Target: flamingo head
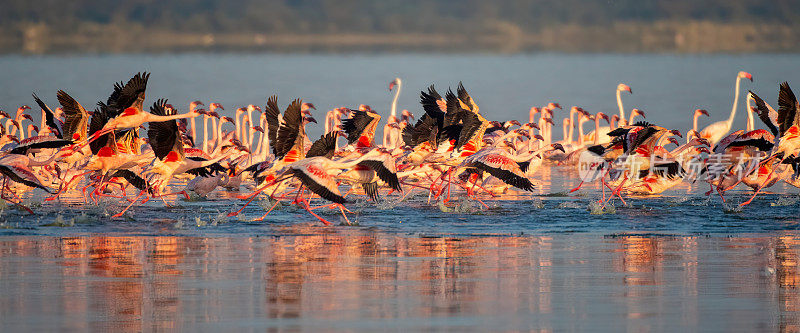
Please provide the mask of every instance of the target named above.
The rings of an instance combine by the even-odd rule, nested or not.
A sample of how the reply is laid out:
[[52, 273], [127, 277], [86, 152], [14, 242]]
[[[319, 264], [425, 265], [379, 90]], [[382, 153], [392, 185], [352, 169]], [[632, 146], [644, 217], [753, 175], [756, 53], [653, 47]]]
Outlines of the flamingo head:
[[370, 106], [369, 105], [361, 104], [360, 103], [358, 110], [359, 111], [370, 111], [372, 110]]
[[264, 131], [264, 129], [260, 126], [253, 126], [252, 129], [259, 132], [263, 133]]
[[671, 143], [674, 143], [676, 146], [680, 146], [679, 142], [674, 137], [670, 137], [666, 139]]
[[224, 116], [220, 118], [220, 121], [221, 123], [228, 122], [232, 124], [236, 123], [235, 122], [233, 119], [227, 116]]
[[18, 108], [17, 112], [20, 113], [24, 112], [26, 110], [30, 110], [31, 108], [31, 107], [27, 105], [23, 105]]
[[549, 110], [553, 110], [557, 108], [559, 109], [563, 109], [562, 108], [559, 103], [549, 102], [551, 103], [548, 103], [547, 107]]
[[207, 115], [211, 117], [218, 118], [219, 120], [220, 116], [217, 112], [213, 111], [209, 111], [208, 113], [207, 111]]
[[258, 106], [251, 104], [249, 104], [246, 109], [246, 110], [251, 112], [256, 111], [261, 111], [261, 108]]
[[240, 108], [242, 107], [235, 109], [235, 114], [238, 119], [238, 116], [245, 112], [247, 110], [244, 108]]
[[538, 124], [534, 123], [526, 123], [528, 124], [524, 124], [526, 125], [528, 129], [535, 129], [540, 130], [540, 128]]
[[0, 110], [0, 119], [5, 118], [11, 118], [9, 114], [4, 111]]
[[410, 119], [415, 120], [415, 118], [413, 114], [409, 111], [406, 109], [405, 108], [402, 112], [402, 118], [407, 121]]
[[738, 78], [742, 78], [750, 80], [752, 83], [753, 79], [753, 78], [751, 74], [747, 72], [741, 71], [740, 71], [737, 76]]
[[204, 106], [204, 103], [198, 100], [197, 100], [190, 103], [190, 110], [192, 110], [198, 106]]
[[301, 104], [301, 112], [304, 111], [306, 111], [312, 109], [316, 110], [316, 107], [311, 103], [310, 103], [305, 102]]
[[511, 125], [521, 126], [521, 123], [517, 120], [510, 120], [506, 122], [506, 128], [513, 126]]
[[632, 90], [631, 87], [623, 83], [620, 83], [617, 88], [617, 91], [626, 91], [632, 94]]
[[550, 146], [555, 150], [559, 150], [563, 152], [565, 152], [565, 150], [562, 144], [558, 143], [554, 143]]
[[677, 136], [682, 138], [683, 137], [680, 131], [678, 130], [670, 130], [669, 132], [673, 135]]
[[618, 115], [612, 115], [611, 117], [611, 121], [618, 122], [619, 122], [620, 118]]
[[194, 112], [200, 115], [203, 115], [208, 116], [208, 112], [204, 109], [200, 108], [201, 109], [195, 109]]
[[18, 143], [20, 142], [18, 138], [14, 136], [10, 135], [5, 135], [5, 137], [11, 141], [16, 142], [14, 143]]
[[221, 104], [217, 103], [211, 103], [210, 105], [209, 103], [209, 108], [212, 112], [218, 109], [224, 110], [224, 108]]
[[532, 116], [537, 114], [541, 112], [541, 109], [537, 107], [531, 107], [529, 114]]
[[606, 122], [610, 124], [610, 120], [609, 116], [603, 113], [604, 112], [599, 112], [596, 114], [596, 118], [605, 120]]
[[702, 115], [709, 116], [709, 114], [707, 110], [701, 109], [696, 109], [694, 112], [694, 117], [699, 117], [697, 116]]
[[631, 114], [632, 116], [637, 115], [641, 116], [641, 117], [646, 119], [646, 115], [645, 115], [644, 111], [643, 111], [639, 109], [634, 108], [631, 112]]
[[23, 119], [29, 120], [29, 121], [33, 122], [33, 119], [31, 115], [27, 114], [22, 114], [21, 117]]
[[534, 134], [534, 135], [530, 137], [533, 139], [535, 139], [540, 141], [544, 141], [544, 139], [542, 135], [538, 134]]
[[40, 130], [38, 126], [31, 124], [29, 124], [28, 127], [28, 129], [38, 133]]
[[402, 81], [401, 80], [400, 78], [395, 78], [394, 80], [389, 83], [389, 91], [391, 91], [395, 88], [393, 87], [400, 85]]
[[708, 147], [702, 146], [698, 147], [696, 147], [695, 150], [699, 153], [703, 153], [710, 154], [710, 149], [709, 151]]
[[310, 116], [307, 116], [303, 118], [305, 123], [312, 123], [312, 122], [316, 124], [317, 122], [317, 121], [314, 117]]
[[514, 133], [519, 136], [524, 136], [522, 137], [530, 138], [530, 135], [528, 131], [524, 129], [521, 128], [516, 130], [515, 129]]
[[544, 118], [543, 118], [545, 122], [550, 124], [551, 125], [555, 125], [552, 118], [548, 117]]

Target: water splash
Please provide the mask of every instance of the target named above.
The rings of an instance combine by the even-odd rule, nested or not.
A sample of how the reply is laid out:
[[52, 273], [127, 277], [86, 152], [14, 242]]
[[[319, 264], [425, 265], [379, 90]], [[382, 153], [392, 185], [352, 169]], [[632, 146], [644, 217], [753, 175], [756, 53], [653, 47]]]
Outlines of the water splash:
[[774, 207], [778, 207], [787, 206], [793, 205], [800, 201], [800, 198], [796, 196], [779, 196], [776, 202], [771, 203], [770, 206]]

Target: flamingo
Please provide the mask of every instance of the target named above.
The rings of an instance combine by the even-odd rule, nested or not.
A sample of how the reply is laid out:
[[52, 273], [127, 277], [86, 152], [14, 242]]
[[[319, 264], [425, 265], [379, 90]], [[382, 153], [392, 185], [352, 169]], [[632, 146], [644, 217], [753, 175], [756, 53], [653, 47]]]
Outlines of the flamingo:
[[709, 125], [700, 131], [701, 137], [708, 139], [711, 144], [716, 144], [729, 133], [732, 127], [737, 107], [740, 91], [740, 81], [744, 78], [753, 81], [752, 75], [744, 71], [740, 71], [737, 76], [735, 83], [735, 91], [733, 105], [728, 120], [716, 122]]
[[626, 91], [632, 95], [632, 91], [631, 87], [623, 83], [619, 83], [616, 89], [616, 98], [619, 111], [619, 117], [620, 121], [619, 125], [624, 126], [628, 125], [626, 122], [625, 114], [621, 96], [621, 91]]

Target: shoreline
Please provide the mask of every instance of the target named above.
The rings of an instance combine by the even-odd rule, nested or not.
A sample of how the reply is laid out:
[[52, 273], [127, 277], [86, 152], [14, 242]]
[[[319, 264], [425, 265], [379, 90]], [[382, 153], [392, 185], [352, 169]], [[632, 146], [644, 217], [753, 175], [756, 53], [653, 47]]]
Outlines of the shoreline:
[[40, 23], [0, 29], [0, 54], [26, 54], [159, 53], [219, 52], [338, 53], [483, 53], [500, 54], [555, 53], [618, 53], [622, 54], [643, 53], [704, 54], [725, 53], [739, 54], [760, 53], [791, 53], [800, 51], [800, 29], [785, 25], [769, 24], [741, 24], [700, 21], [682, 22], [661, 21], [648, 23], [636, 22], [620, 22], [605, 26], [583, 26], [572, 24], [544, 28], [538, 31], [527, 32], [512, 24], [506, 24], [472, 34], [372, 33], [330, 33], [308, 34], [244, 32], [216, 33], [186, 32], [152, 29], [135, 25], [108, 25], [84, 24], [65, 32], [60, 32], [54, 27]]

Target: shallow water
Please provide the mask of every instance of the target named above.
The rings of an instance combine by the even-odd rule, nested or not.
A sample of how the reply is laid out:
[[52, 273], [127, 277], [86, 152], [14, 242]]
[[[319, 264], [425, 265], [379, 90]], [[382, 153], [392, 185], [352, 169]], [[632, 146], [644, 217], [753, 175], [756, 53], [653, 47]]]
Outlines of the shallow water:
[[[102, 330], [149, 331], [158, 329], [275, 331], [374, 330], [497, 331], [506, 330], [751, 331], [800, 330], [798, 311], [798, 272], [800, 197], [797, 190], [780, 182], [743, 209], [737, 206], [751, 195], [743, 190], [731, 191], [727, 202], [703, 194], [709, 186], [684, 183], [659, 196], [627, 198], [601, 210], [596, 203], [603, 193], [591, 183], [576, 193], [567, 193], [578, 184], [573, 170], [544, 168], [537, 173], [534, 193], [485, 200], [489, 209], [455, 195], [449, 207], [427, 203], [427, 195], [416, 189], [403, 201], [393, 194], [377, 205], [357, 198], [349, 205], [351, 225], [323, 226], [302, 209], [282, 204], [262, 222], [251, 221], [269, 209], [269, 201], [257, 201], [233, 219], [225, 215], [244, 204], [233, 193], [217, 192], [206, 200], [170, 200], [171, 208], [157, 199], [133, 208], [123, 219], [110, 219], [125, 206], [111, 197], [94, 204], [75, 194], [59, 202], [45, 202], [39, 193], [24, 199], [36, 215], [0, 203], [0, 330]], [[200, 54], [147, 56], [0, 57], [0, 108], [11, 110], [20, 104], [31, 104], [29, 93], [35, 91], [52, 105], [56, 89], [67, 89], [87, 106], [107, 96], [112, 83], [140, 70], [154, 71], [147, 101], [163, 96], [182, 106], [195, 99], [233, 104], [262, 103], [267, 95], [278, 92], [283, 103], [298, 95], [324, 109], [368, 103], [385, 112], [391, 99], [385, 84], [397, 74], [406, 80], [399, 107], [419, 112], [416, 93], [430, 82], [443, 88], [462, 79], [490, 119], [526, 118], [528, 107], [552, 101], [583, 106], [590, 111], [616, 112], [613, 90], [618, 81], [633, 85], [634, 94], [625, 97], [626, 107], [642, 107], [652, 121], [685, 131], [693, 108], [707, 107], [716, 121], [728, 115], [736, 71], [750, 70], [756, 81], [743, 83], [773, 101], [778, 82], [798, 76], [798, 55], [689, 56], [545, 55], [515, 56], [448, 55], [328, 56]], [[318, 212], [336, 224], [345, 222], [336, 210]], [[745, 125], [740, 112], [736, 125]]]
[[438, 237], [403, 236], [376, 230], [329, 229], [297, 225], [280, 229], [280, 235], [213, 237], [138, 236], [8, 237], [0, 238], [0, 330], [85, 330], [146, 331], [170, 329], [218, 331], [375, 330], [495, 331], [516, 330], [690, 331], [699, 329], [715, 331], [796, 331], [800, 326], [797, 261], [800, 253], [800, 235], [792, 231], [769, 234], [742, 234], [732, 237], [637, 234], [632, 235], [578, 234], [530, 236]]

